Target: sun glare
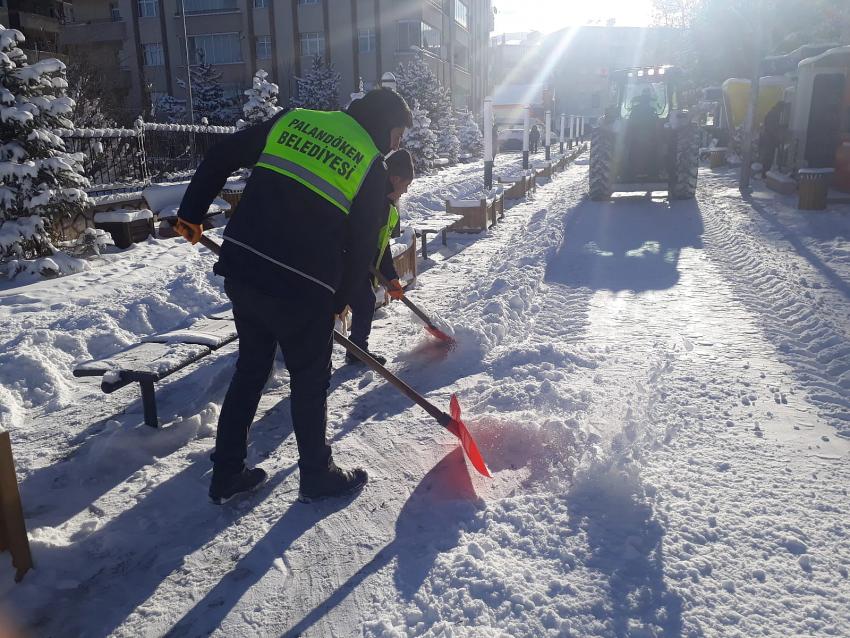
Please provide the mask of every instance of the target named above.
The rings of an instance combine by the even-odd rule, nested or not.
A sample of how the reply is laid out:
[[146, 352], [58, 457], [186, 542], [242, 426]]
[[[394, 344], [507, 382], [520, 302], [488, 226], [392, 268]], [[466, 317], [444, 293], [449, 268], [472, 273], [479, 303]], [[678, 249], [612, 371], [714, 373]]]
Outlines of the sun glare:
[[647, 26], [652, 20], [652, 0], [596, 0], [591, 3], [573, 0], [534, 0], [530, 3], [526, 0], [495, 0], [493, 4], [497, 8], [495, 33], [514, 32], [535, 30], [547, 33], [571, 26], [581, 26], [589, 24], [605, 25], [610, 19], [616, 19], [615, 24], [619, 26]]

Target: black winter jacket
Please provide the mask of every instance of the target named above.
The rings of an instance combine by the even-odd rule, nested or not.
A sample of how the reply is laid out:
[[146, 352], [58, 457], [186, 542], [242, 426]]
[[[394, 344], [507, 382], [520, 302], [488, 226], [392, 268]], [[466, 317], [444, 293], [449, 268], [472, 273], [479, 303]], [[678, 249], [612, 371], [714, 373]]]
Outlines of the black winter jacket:
[[[255, 167], [237, 207], [226, 226], [220, 258], [213, 269], [217, 274], [237, 280], [266, 294], [283, 298], [294, 303], [309, 303], [333, 294], [335, 311], [341, 311], [348, 302], [355, 282], [359, 284], [366, 275], [370, 261], [374, 258], [379, 229], [386, 221], [386, 167], [378, 159], [367, 174], [347, 216], [334, 205], [294, 180], [263, 167]], [[234, 170], [255, 165], [264, 148], [268, 134], [281, 114], [269, 121], [232, 134], [208, 151], [187, 189], [178, 212], [179, 218], [199, 224], [210, 205]], [[255, 253], [251, 249], [304, 274], [298, 274]]]

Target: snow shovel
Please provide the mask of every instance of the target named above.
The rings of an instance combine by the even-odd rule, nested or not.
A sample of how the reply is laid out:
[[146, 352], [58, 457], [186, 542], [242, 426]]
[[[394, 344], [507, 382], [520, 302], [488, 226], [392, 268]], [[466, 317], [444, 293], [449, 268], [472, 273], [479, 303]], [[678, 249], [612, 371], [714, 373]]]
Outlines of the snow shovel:
[[[416, 316], [424, 322], [426, 331], [438, 339], [451, 345], [455, 345], [455, 340], [437, 327], [433, 323], [428, 316], [409, 299], [406, 295], [402, 295], [401, 300]], [[370, 265], [370, 272], [377, 278], [378, 282], [388, 290], [390, 289], [390, 282], [372, 265]]]
[[[447, 429], [459, 439], [466, 455], [476, 470], [485, 477], [493, 478], [482, 456], [478, 447], [461, 418], [461, 410], [456, 395], [452, 394], [450, 401], [450, 414], [445, 413], [434, 405], [379, 363], [365, 351], [360, 348], [339, 332], [334, 329], [334, 340], [349, 352], [399, 390], [415, 403], [421, 407], [441, 425]], [[199, 242], [217, 256], [220, 252], [220, 245], [210, 238], [202, 234]]]
[[450, 414], [445, 413], [414, 390], [403, 381], [388, 370], [367, 353], [339, 332], [334, 329], [334, 340], [352, 354], [404, 394], [415, 403], [421, 407], [441, 425], [458, 437], [467, 457], [477, 471], [484, 476], [493, 478], [482, 456], [478, 447], [461, 418], [461, 410], [456, 395], [452, 393], [450, 401]]

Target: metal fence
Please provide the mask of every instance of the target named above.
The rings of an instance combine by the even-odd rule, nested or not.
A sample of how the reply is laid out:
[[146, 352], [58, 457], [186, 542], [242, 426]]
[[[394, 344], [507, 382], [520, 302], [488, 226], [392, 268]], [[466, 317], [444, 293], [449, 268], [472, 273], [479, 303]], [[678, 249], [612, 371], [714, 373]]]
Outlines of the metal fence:
[[235, 131], [234, 127], [177, 125], [146, 123], [138, 121], [134, 129], [64, 129], [56, 132], [65, 141], [66, 151], [84, 154], [84, 174], [91, 182], [91, 192], [100, 193], [155, 182], [163, 182], [191, 174], [198, 166], [209, 148], [225, 136]]

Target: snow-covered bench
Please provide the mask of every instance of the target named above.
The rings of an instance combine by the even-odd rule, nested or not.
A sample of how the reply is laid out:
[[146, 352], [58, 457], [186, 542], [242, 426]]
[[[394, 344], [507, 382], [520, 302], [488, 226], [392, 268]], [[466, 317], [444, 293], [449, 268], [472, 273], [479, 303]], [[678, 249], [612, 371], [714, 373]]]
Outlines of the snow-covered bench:
[[[142, 195], [147, 205], [154, 213], [160, 222], [176, 217], [181, 201], [190, 182], [184, 182], [160, 184], [151, 184], [144, 188]], [[230, 211], [232, 206], [222, 198], [216, 198], [209, 207], [204, 225], [208, 228], [216, 227], [215, 223], [209, 220], [216, 215]], [[160, 224], [159, 232], [160, 236], [175, 236], [170, 224]]]
[[506, 186], [504, 193], [505, 199], [519, 199], [534, 188], [535, 184], [535, 180], [533, 175], [519, 175], [508, 177], [498, 177], [498, 182]]
[[766, 184], [770, 189], [785, 195], [792, 195], [797, 192], [797, 182], [791, 177], [777, 171], [768, 171], [766, 178]]
[[120, 209], [116, 210], [95, 213], [93, 220], [96, 229], [102, 229], [110, 234], [115, 245], [119, 248], [127, 248], [134, 243], [142, 241], [154, 234], [153, 219], [153, 213], [148, 209]]
[[138, 344], [107, 358], [84, 362], [76, 366], [73, 371], [75, 377], [102, 376], [101, 390], [108, 394], [135, 382], [140, 383], [145, 423], [152, 427], [158, 427], [154, 383], [195, 362], [236, 339], [237, 335], [231, 310], [197, 320], [187, 328], [146, 337]]
[[726, 165], [728, 148], [724, 147], [712, 147], [708, 149], [709, 159], [709, 166], [713, 169], [722, 167]]
[[545, 161], [534, 164], [534, 169], [536, 176], [540, 177], [551, 178], [554, 173], [554, 168], [555, 162], [551, 161]]
[[416, 256], [416, 232], [412, 229], [407, 229], [400, 237], [392, 239], [389, 247], [396, 272], [402, 280], [414, 281], [417, 275]]
[[422, 250], [422, 256], [423, 260], [427, 260], [428, 256], [427, 252], [428, 234], [435, 234], [440, 233], [442, 236], [442, 244], [447, 246], [447, 231], [453, 228], [453, 225], [459, 222], [464, 218], [460, 215], [448, 214], [429, 217], [413, 224], [416, 235], [421, 236]]
[[462, 217], [449, 228], [453, 231], [463, 233], [479, 232], [487, 230], [489, 218], [492, 222], [491, 226], [497, 224], [497, 216], [504, 216], [504, 192], [497, 191], [490, 195], [473, 199], [453, 199], [445, 200], [447, 214], [460, 216]]

